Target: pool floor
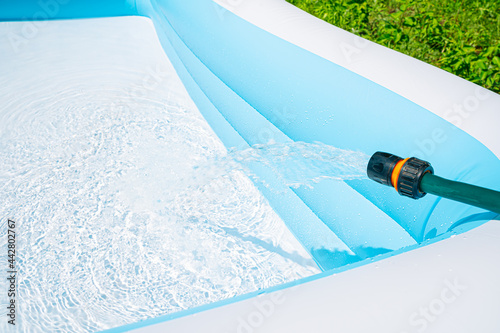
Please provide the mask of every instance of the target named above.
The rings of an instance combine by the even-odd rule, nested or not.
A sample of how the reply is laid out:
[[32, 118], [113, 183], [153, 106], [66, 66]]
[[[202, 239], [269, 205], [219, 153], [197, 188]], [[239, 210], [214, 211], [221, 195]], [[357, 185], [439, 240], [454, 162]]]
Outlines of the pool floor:
[[[291, 281], [318, 273], [318, 268], [242, 170], [217, 170], [217, 164], [202, 174], [196, 168], [226, 155], [227, 151], [197, 110], [162, 50], [149, 20], [137, 17], [44, 22], [28, 36], [29, 22], [0, 23], [0, 214], [0, 227], [5, 236], [8, 217], [17, 222], [18, 316], [18, 332], [94, 332], [175, 312]], [[2, 319], [0, 330], [5, 333], [13, 329]], [[2, 236], [0, 243], [5, 250], [7, 240]], [[7, 307], [1, 306], [0, 314], [5, 317]]]

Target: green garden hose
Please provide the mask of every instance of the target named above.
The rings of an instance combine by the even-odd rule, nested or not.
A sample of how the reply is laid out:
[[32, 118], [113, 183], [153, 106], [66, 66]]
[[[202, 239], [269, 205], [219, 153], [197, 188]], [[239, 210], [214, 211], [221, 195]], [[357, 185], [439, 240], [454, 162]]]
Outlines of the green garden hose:
[[460, 182], [448, 180], [434, 175], [434, 171], [430, 163], [413, 157], [405, 159], [399, 157], [388, 153], [376, 152], [371, 158], [368, 164], [367, 173], [369, 178], [379, 183], [394, 187], [400, 195], [406, 196], [414, 199], [418, 199], [424, 196], [428, 193], [485, 209], [500, 214], [500, 192]]

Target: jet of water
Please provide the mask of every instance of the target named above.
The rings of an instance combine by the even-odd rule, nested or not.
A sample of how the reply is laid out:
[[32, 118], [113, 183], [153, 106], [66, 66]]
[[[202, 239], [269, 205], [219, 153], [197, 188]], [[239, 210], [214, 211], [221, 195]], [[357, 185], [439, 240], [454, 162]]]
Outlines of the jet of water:
[[370, 156], [360, 152], [341, 149], [319, 142], [310, 143], [302, 142], [294, 142], [280, 143], [273, 142], [266, 144], [258, 144], [242, 150], [234, 148], [230, 149], [227, 155], [210, 161], [205, 165], [195, 167], [197, 174], [194, 178], [206, 178], [213, 179], [236, 170], [241, 170], [258, 182], [259, 178], [250, 171], [250, 164], [255, 162], [263, 164], [272, 169], [283, 184], [295, 188], [303, 186], [310, 188], [323, 179], [332, 179], [341, 181], [366, 178], [366, 167]]

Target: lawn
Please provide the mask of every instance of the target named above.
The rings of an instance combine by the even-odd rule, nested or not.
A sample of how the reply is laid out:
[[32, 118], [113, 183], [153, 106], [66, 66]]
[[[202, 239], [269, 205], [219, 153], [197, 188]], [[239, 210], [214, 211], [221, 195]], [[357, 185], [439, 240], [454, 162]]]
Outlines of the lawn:
[[352, 0], [286, 0], [294, 5], [334, 25], [370, 40], [421, 60], [450, 72], [500, 94], [500, 1], [496, 0]]

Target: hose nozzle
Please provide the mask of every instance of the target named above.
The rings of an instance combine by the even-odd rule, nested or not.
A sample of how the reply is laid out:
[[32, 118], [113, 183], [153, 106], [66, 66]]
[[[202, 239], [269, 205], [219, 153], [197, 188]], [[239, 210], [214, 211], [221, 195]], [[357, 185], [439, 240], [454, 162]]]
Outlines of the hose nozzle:
[[460, 182], [448, 180], [434, 175], [434, 171], [430, 163], [413, 157], [404, 159], [388, 153], [378, 152], [373, 155], [369, 161], [367, 169], [367, 174], [369, 178], [377, 182], [385, 185], [394, 187], [400, 195], [416, 199], [422, 198], [428, 193], [488, 210], [500, 214], [500, 192], [494, 190]]
[[385, 185], [394, 187], [400, 195], [406, 196], [415, 199], [419, 199], [427, 194], [420, 189], [420, 183], [423, 176], [427, 173], [433, 174], [434, 171], [430, 163], [413, 157], [404, 159], [398, 156], [383, 152], [376, 152], [371, 158], [368, 164], [367, 170], [367, 174], [369, 178], [377, 182]]

